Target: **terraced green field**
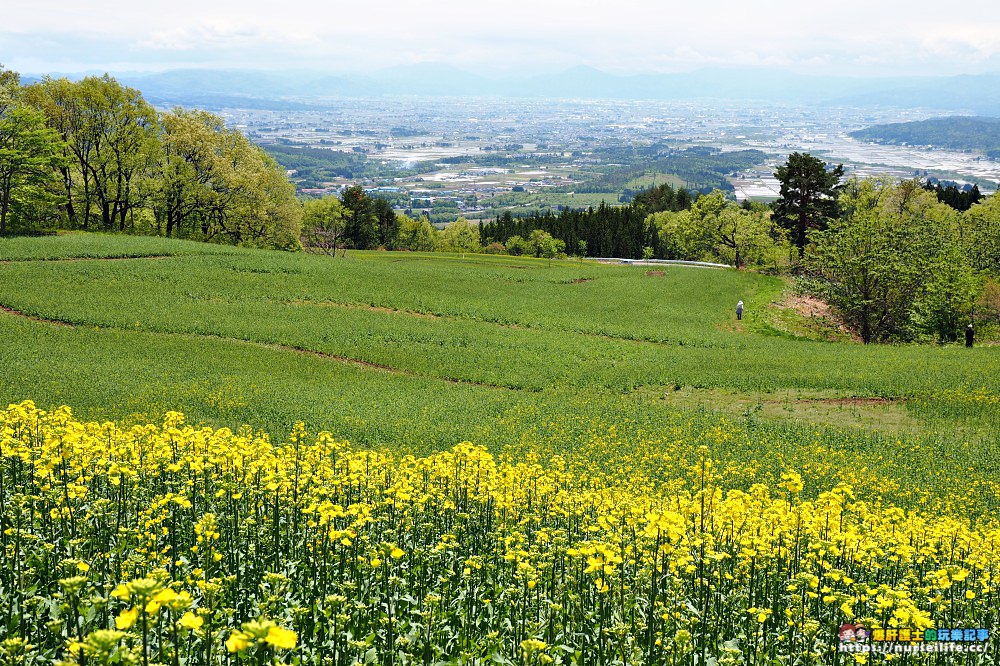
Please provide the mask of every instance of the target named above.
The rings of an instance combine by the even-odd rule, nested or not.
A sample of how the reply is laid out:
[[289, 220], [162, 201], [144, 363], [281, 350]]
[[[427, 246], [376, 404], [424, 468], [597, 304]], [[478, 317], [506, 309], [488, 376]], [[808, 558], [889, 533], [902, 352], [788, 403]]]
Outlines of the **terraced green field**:
[[[882, 477], [928, 489], [926, 450], [934, 450], [935, 464], [962, 471], [976, 502], [995, 502], [986, 480], [996, 475], [1000, 356], [995, 348], [861, 346], [795, 338], [776, 330], [770, 305], [789, 287], [779, 279], [746, 273], [676, 266], [665, 269], [496, 257], [353, 252], [346, 259], [248, 250], [159, 239], [90, 235], [0, 241], [0, 332], [6, 342], [0, 352], [0, 402], [34, 399], [43, 408], [69, 403], [81, 418], [155, 422], [166, 409], [184, 410], [190, 421], [235, 428], [245, 424], [283, 436], [297, 420], [364, 445], [417, 453], [436, 452], [468, 439], [500, 452], [559, 435], [570, 447], [596, 428], [648, 438], [684, 424], [689, 453], [723, 421], [737, 429], [742, 445], [720, 448], [720, 456], [743, 460], [749, 455], [776, 474], [786, 465], [810, 460], [812, 443], [825, 447], [829, 464], [814, 472], [817, 480], [830, 472], [838, 456], [866, 461], [875, 493]], [[732, 306], [742, 298], [748, 315], [736, 323]]]

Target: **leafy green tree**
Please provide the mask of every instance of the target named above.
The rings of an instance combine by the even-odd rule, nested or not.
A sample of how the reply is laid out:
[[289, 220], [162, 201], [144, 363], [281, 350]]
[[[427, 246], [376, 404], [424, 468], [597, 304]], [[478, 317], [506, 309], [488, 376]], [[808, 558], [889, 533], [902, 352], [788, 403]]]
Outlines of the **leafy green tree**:
[[0, 103], [3, 103], [3, 95], [5, 91], [11, 94], [20, 86], [20, 77], [19, 73], [12, 70], [6, 69], [0, 62]]
[[926, 277], [921, 294], [914, 305], [914, 318], [918, 327], [942, 342], [953, 342], [959, 339], [960, 332], [972, 321], [978, 300], [983, 291], [983, 278], [973, 270], [966, 254], [956, 239], [945, 237], [940, 238], [940, 244], [934, 257], [925, 267]]
[[749, 263], [760, 264], [769, 250], [774, 247], [781, 235], [771, 220], [770, 211], [745, 209], [730, 203], [714, 216], [703, 220], [702, 225], [716, 258], [741, 268]]
[[298, 249], [302, 211], [294, 195], [294, 188], [277, 162], [240, 132], [226, 128], [221, 118], [207, 112], [176, 110], [164, 115], [154, 208], [159, 226], [166, 234], [219, 242], [285, 249]]
[[825, 162], [806, 153], [791, 153], [785, 164], [778, 167], [775, 176], [780, 181], [780, 197], [774, 204], [775, 221], [781, 226], [791, 231], [792, 240], [799, 252], [799, 257], [803, 256], [810, 230], [822, 230], [837, 214], [837, 191], [844, 172], [842, 164], [829, 171]]
[[806, 258], [807, 277], [803, 282], [809, 290], [825, 299], [838, 310], [845, 321], [857, 331], [865, 343], [909, 339], [915, 334], [914, 314], [916, 305], [925, 292], [929, 268], [937, 262], [940, 242], [937, 230], [941, 207], [934, 195], [924, 190], [913, 180], [897, 186], [887, 179], [851, 179], [840, 197], [843, 217], [831, 223], [828, 229], [817, 233], [812, 249]]
[[343, 249], [344, 234], [346, 226], [343, 206], [338, 198], [334, 196], [329, 196], [319, 199], [306, 200], [303, 204], [302, 234], [304, 245], [308, 248], [331, 255], [336, 255], [338, 251]]
[[667, 259], [680, 260], [703, 259], [707, 250], [703, 242], [703, 235], [691, 211], [686, 210], [677, 212], [665, 211], [653, 214], [647, 218], [647, 224], [653, 224], [657, 229], [660, 242], [660, 256]]
[[260, 147], [252, 144], [242, 133], [234, 131], [233, 135], [252, 149], [252, 168], [245, 172], [249, 180], [245, 181], [251, 204], [244, 209], [244, 216], [238, 227], [239, 235], [229, 231], [230, 237], [235, 243], [290, 251], [301, 250], [300, 242], [302, 209], [296, 197], [294, 184], [289, 181], [283, 168]]
[[138, 90], [123, 86], [109, 76], [89, 78], [80, 83], [85, 87], [85, 98], [91, 105], [91, 134], [98, 143], [98, 152], [92, 164], [95, 171], [95, 185], [102, 223], [105, 228], [123, 230], [131, 223], [130, 216], [135, 210], [144, 204], [150, 191], [149, 181], [158, 152], [158, 117], [153, 107], [145, 101]]
[[699, 197], [688, 211], [656, 213], [648, 218], [648, 223], [657, 227], [661, 250], [665, 257], [675, 259], [723, 261], [740, 267], [762, 262], [767, 254], [781, 239], [781, 234], [771, 220], [769, 210], [758, 207], [743, 208], [726, 199], [723, 192], [716, 190]]
[[466, 218], [460, 217], [454, 222], [446, 226], [442, 233], [442, 242], [446, 250], [454, 252], [459, 252], [464, 256], [468, 252], [476, 252], [480, 250], [479, 232], [475, 225], [471, 224]]
[[531, 251], [529, 243], [519, 235], [513, 235], [506, 240], [505, 247], [508, 254], [514, 256], [520, 256]]
[[416, 220], [404, 215], [399, 217], [399, 223], [400, 227], [398, 239], [399, 248], [412, 251], [428, 252], [437, 249], [440, 243], [440, 233], [432, 226], [427, 217], [423, 216]]
[[93, 146], [91, 142], [82, 140], [84, 116], [77, 91], [77, 84], [64, 78], [56, 79], [47, 77], [41, 81], [25, 88], [24, 97], [32, 106], [41, 110], [45, 115], [48, 126], [57, 132], [62, 141], [62, 159], [57, 167], [61, 180], [62, 197], [65, 216], [65, 225], [74, 229], [88, 229], [94, 196], [93, 176], [90, 168], [85, 168], [89, 161]]
[[535, 257], [547, 258], [551, 264], [551, 259], [563, 252], [565, 249], [565, 244], [561, 239], [556, 239], [550, 234], [544, 230], [536, 229], [531, 234], [528, 240], [528, 244]]
[[59, 136], [46, 126], [44, 116], [32, 108], [19, 104], [13, 104], [0, 111], [0, 235], [8, 231], [8, 217], [13, 209], [44, 199], [51, 200], [47, 186], [52, 182], [54, 175], [53, 168], [58, 164]]
[[995, 276], [1000, 276], [1000, 196], [994, 195], [974, 205], [962, 214], [960, 226], [960, 236], [963, 249], [975, 270], [988, 272]]
[[389, 201], [380, 197], [375, 197], [373, 201], [373, 213], [377, 221], [378, 235], [378, 245], [388, 250], [392, 250], [397, 247], [400, 225], [398, 217]]
[[7, 233], [9, 217], [13, 208], [29, 209], [31, 203], [43, 200], [50, 200], [47, 189], [53, 178], [53, 169], [59, 162], [59, 139], [57, 134], [46, 126], [45, 115], [21, 101], [17, 74], [0, 68], [0, 234]]
[[225, 130], [223, 119], [203, 111], [189, 111], [178, 108], [161, 116], [161, 148], [157, 194], [154, 204], [159, 231], [167, 236], [178, 235], [194, 236], [197, 230], [207, 223], [216, 194], [215, 187], [221, 184], [217, 169], [217, 161], [221, 156], [221, 135]]
[[123, 86], [110, 76], [99, 77], [87, 77], [78, 82], [47, 78], [27, 92], [28, 99], [46, 114], [50, 126], [61, 134], [73, 159], [72, 172], [68, 166], [63, 175], [69, 216], [74, 223], [78, 213], [82, 216], [80, 227], [87, 229], [94, 218], [106, 230], [123, 230], [132, 223], [132, 214], [144, 204], [151, 192], [150, 177], [159, 152], [157, 114], [137, 90]]

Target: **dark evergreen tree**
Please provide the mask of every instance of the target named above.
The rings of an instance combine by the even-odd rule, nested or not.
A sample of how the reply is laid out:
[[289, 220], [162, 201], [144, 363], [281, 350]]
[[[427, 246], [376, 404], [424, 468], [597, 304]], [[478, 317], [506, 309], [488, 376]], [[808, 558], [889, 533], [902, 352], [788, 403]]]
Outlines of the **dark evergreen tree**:
[[377, 246], [378, 234], [377, 218], [375, 214], [373, 202], [361, 186], [355, 185], [346, 188], [341, 195], [341, 201], [344, 208], [345, 226], [345, 237], [352, 247], [356, 249], [370, 249]]
[[977, 185], [973, 185], [970, 189], [960, 189], [955, 184], [950, 184], [943, 188], [939, 181], [935, 185], [929, 182], [924, 185], [924, 188], [935, 193], [939, 201], [959, 211], [965, 211], [969, 209], [974, 205], [984, 198]]
[[384, 199], [377, 197], [373, 199], [373, 213], [377, 221], [378, 231], [378, 245], [389, 250], [395, 249], [397, 245], [400, 225], [395, 212], [390, 202]]
[[484, 246], [492, 242], [506, 244], [512, 237], [529, 238], [534, 230], [545, 231], [564, 243], [570, 253], [585, 247], [586, 256], [604, 257], [641, 258], [645, 247], [652, 247], [655, 257], [664, 258], [665, 244], [660, 240], [658, 227], [645, 221], [650, 213], [665, 210], [682, 210], [690, 207], [692, 199], [686, 189], [674, 189], [669, 183], [637, 194], [631, 205], [615, 206], [603, 203], [595, 209], [578, 210], [564, 209], [557, 214], [550, 212], [514, 218], [508, 210], [492, 221], [483, 223], [480, 228], [481, 242]]
[[636, 194], [632, 201], [633, 205], [642, 205], [648, 214], [664, 211], [677, 211], [686, 209], [690, 204], [690, 196], [681, 197], [681, 190], [687, 195], [686, 189], [676, 190], [670, 183], [664, 183]]
[[792, 240], [797, 247], [801, 258], [808, 240], [808, 234], [811, 229], [825, 230], [829, 220], [837, 216], [837, 194], [844, 171], [843, 164], [828, 170], [825, 162], [806, 153], [793, 152], [788, 158], [787, 162], [778, 168], [775, 174], [780, 183], [780, 197], [773, 205], [775, 222], [792, 232]]

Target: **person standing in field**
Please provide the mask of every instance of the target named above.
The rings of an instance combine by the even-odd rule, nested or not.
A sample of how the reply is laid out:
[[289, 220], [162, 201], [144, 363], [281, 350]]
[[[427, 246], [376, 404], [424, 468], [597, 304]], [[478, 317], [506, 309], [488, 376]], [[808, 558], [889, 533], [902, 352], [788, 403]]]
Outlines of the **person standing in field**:
[[744, 306], [743, 301], [739, 300], [736, 306], [736, 315], [738, 320], [741, 320], [743, 312]]
[[967, 327], [965, 331], [965, 346], [969, 348], [973, 347], [974, 339], [974, 330], [973, 325], [971, 322]]

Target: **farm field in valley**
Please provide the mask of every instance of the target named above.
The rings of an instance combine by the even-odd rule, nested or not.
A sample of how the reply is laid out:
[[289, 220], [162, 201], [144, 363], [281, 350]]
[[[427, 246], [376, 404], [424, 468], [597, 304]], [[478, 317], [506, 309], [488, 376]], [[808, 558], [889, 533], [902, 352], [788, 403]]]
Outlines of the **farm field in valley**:
[[[91, 631], [115, 625], [122, 646], [186, 663], [224, 663], [227, 642], [267, 658], [288, 658], [285, 633], [241, 625], [263, 615], [298, 635], [294, 653], [305, 663], [703, 663], [847, 663], [836, 652], [836, 628], [848, 620], [918, 630], [950, 626], [997, 627], [1000, 386], [997, 347], [869, 346], [795, 336], [780, 305], [791, 287], [778, 278], [730, 270], [606, 265], [590, 262], [389, 252], [349, 252], [346, 258], [259, 251], [162, 239], [69, 235], [0, 240], [0, 403], [17, 405], [0, 415], [5, 543], [15, 561], [52, 563], [20, 571], [35, 587], [10, 599], [0, 623], [48, 660]], [[167, 613], [192, 613], [182, 635], [151, 629]], [[59, 589], [63, 599], [103, 598], [89, 615], [51, 601]], [[13, 594], [13, 571], [3, 572], [3, 594]], [[26, 502], [36, 506], [24, 522], [13, 518]], [[738, 299], [748, 306], [742, 322], [731, 312]]]

